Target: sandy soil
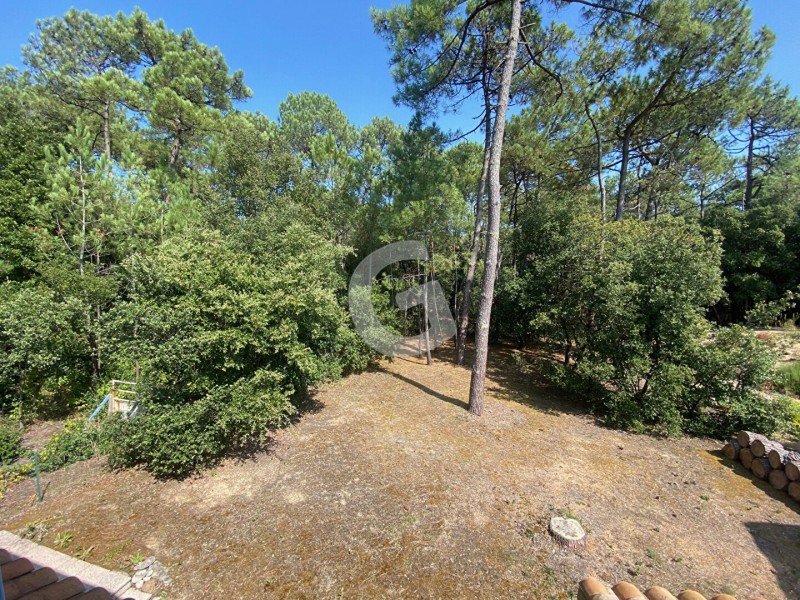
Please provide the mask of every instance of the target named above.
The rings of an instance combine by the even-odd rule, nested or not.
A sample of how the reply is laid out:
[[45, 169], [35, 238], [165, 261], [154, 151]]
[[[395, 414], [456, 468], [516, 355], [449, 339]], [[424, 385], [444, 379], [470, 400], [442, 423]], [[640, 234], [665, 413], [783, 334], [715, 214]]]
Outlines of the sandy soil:
[[[470, 372], [439, 359], [430, 367], [411, 360], [398, 360], [327, 386], [316, 395], [317, 409], [304, 415], [295, 426], [277, 432], [268, 452], [229, 461], [188, 481], [157, 481], [141, 471], [108, 472], [99, 458], [47, 476], [45, 502], [36, 505], [31, 480], [11, 488], [0, 506], [0, 525], [11, 532], [43, 523], [45, 544], [53, 546], [57, 532], [73, 533], [69, 552], [90, 550], [88, 561], [121, 569], [132, 554], [155, 555], [173, 576], [167, 598], [395, 598], [570, 598], [579, 579], [591, 573], [611, 582], [624, 578], [644, 587], [659, 584], [676, 592], [691, 586], [710, 597], [722, 591], [744, 597], [760, 595], [770, 600], [800, 599], [800, 506], [721, 457], [717, 442], [699, 439], [661, 440], [605, 429], [581, 408], [580, 402], [534, 384], [519, 373], [509, 348], [496, 348], [492, 353], [486, 410], [480, 419], [465, 412]], [[560, 549], [546, 533], [546, 522], [555, 511], [579, 517], [589, 532], [588, 548], [574, 553]]]

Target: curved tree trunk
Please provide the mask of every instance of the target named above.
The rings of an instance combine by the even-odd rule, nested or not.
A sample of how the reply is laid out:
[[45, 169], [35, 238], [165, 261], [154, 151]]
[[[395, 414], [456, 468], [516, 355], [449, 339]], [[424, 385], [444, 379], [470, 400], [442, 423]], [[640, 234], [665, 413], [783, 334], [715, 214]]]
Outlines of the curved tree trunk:
[[498, 96], [489, 166], [489, 205], [483, 278], [481, 290], [481, 298], [476, 328], [476, 354], [470, 383], [469, 412], [478, 415], [482, 414], [488, 352], [489, 330], [494, 290], [498, 264], [501, 209], [500, 178], [500, 164], [509, 98], [520, 34], [521, 0], [512, 0], [512, 15], [506, 52]]

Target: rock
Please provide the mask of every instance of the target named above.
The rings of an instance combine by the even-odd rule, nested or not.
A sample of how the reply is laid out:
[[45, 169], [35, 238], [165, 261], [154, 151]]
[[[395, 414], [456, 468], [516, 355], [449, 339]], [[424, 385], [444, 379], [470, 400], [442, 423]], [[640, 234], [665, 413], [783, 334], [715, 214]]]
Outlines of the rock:
[[146, 569], [150, 567], [155, 561], [155, 557], [152, 556], [145, 559], [134, 567], [134, 570], [138, 571]]

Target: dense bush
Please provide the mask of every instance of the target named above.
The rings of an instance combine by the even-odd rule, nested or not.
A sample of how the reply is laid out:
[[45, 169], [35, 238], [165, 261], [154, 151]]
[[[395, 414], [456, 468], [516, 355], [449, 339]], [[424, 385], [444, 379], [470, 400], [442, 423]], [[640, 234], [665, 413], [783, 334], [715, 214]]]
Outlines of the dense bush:
[[107, 448], [114, 465], [142, 464], [155, 473], [183, 475], [215, 459], [233, 444], [258, 440], [269, 428], [283, 424], [296, 409], [292, 402], [304, 396], [308, 387], [342, 375], [347, 370], [364, 366], [368, 357], [365, 346], [356, 335], [342, 304], [345, 279], [338, 266], [344, 251], [302, 225], [272, 214], [269, 221], [253, 222], [225, 237], [216, 232], [188, 233], [165, 242], [152, 258], [135, 257], [127, 265], [129, 301], [118, 304], [107, 324], [108, 342], [117, 358], [116, 371], [132, 377], [135, 364], [140, 368], [144, 415], [130, 421], [110, 422]]
[[86, 313], [81, 301], [72, 297], [64, 297], [44, 286], [5, 284], [0, 287], [0, 402], [5, 410], [13, 409], [19, 419], [63, 414], [71, 410], [74, 400], [82, 395], [91, 383], [91, 363], [86, 324]]
[[45, 472], [57, 470], [74, 463], [91, 458], [97, 454], [99, 441], [99, 431], [97, 426], [82, 417], [77, 417], [66, 421], [64, 430], [51, 436], [39, 453], [40, 469]]
[[507, 306], [520, 307], [507, 326], [518, 335], [541, 336], [556, 344], [563, 356], [563, 370], [557, 381], [587, 395], [611, 423], [628, 428], [674, 434], [687, 431], [724, 435], [746, 422], [762, 431], [773, 431], [783, 419], [756, 391], [768, 376], [775, 357], [744, 328], [720, 329], [712, 334], [704, 313], [722, 294], [719, 243], [695, 225], [676, 218], [662, 218], [655, 222], [626, 221], [604, 224], [592, 216], [575, 216], [562, 207], [533, 214], [523, 225], [518, 243], [525, 260], [512, 284], [505, 283], [500, 290], [510, 291], [510, 299], [500, 299]]
[[0, 418], [0, 465], [5, 465], [10, 463], [17, 459], [21, 453], [22, 432], [19, 423], [7, 418]]

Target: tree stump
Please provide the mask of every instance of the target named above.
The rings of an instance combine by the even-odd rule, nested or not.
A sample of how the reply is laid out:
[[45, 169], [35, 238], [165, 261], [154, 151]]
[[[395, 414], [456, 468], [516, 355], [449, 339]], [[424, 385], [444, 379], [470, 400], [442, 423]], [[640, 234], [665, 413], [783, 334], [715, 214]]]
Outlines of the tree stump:
[[800, 482], [797, 481], [793, 481], [789, 483], [787, 490], [789, 495], [796, 501], [800, 502]]
[[781, 492], [786, 489], [789, 485], [789, 479], [786, 474], [782, 469], [773, 469], [769, 473], [769, 484], [777, 490]]
[[751, 465], [751, 470], [755, 476], [762, 480], [766, 480], [771, 470], [772, 470], [770, 465], [768, 459], [764, 457], [754, 458]]
[[787, 477], [791, 481], [796, 481], [800, 480], [800, 460], [792, 460], [787, 462], [784, 467]]
[[768, 452], [767, 456], [771, 466], [774, 469], [781, 469], [785, 468], [786, 464], [791, 461], [800, 461], [800, 453], [779, 448], [774, 448]]
[[737, 440], [732, 439], [723, 447], [722, 451], [724, 455], [728, 458], [732, 460], [736, 460], [739, 458], [739, 454], [741, 447]]
[[754, 457], [759, 458], [767, 456], [769, 452], [773, 449], [783, 450], [783, 446], [774, 441], [755, 439], [752, 443], [750, 447]]
[[586, 535], [585, 531], [579, 522], [574, 519], [564, 518], [555, 516], [550, 519], [549, 530], [552, 536], [562, 545], [572, 549], [583, 547], [586, 543]]
[[741, 462], [744, 467], [749, 470], [751, 468], [753, 457], [751, 450], [748, 448], [743, 448], [740, 450], [739, 457]]
[[745, 431], [740, 431], [737, 435], [737, 440], [742, 448], [746, 448], [750, 447], [753, 441], [757, 439], [764, 441], [768, 441], [767, 437], [756, 433]]

